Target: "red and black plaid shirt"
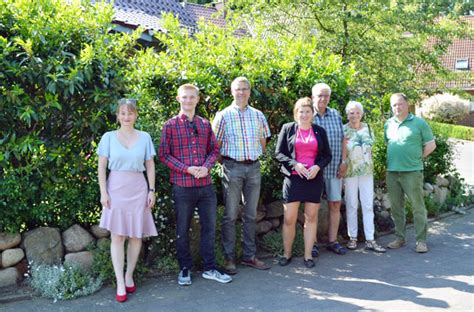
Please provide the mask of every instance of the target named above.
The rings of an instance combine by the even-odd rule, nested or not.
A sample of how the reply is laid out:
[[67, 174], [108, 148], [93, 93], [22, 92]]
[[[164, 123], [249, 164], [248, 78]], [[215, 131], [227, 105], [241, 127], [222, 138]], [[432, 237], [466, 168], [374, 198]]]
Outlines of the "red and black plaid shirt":
[[199, 116], [195, 115], [192, 122], [188, 121], [187, 115], [180, 114], [168, 120], [163, 126], [159, 151], [159, 157], [162, 163], [171, 169], [170, 176], [170, 182], [179, 186], [187, 187], [204, 186], [208, 185], [212, 183], [210, 172], [206, 177], [197, 179], [192, 175], [186, 172], [189, 166], [203, 166], [210, 170], [214, 166], [219, 152], [217, 142], [209, 121]]

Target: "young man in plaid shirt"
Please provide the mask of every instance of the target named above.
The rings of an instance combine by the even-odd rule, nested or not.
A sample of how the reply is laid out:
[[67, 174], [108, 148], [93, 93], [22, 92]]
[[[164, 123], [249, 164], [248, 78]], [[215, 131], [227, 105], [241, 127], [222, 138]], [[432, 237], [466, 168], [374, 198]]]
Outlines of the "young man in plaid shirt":
[[163, 126], [159, 154], [160, 159], [170, 170], [170, 181], [172, 185], [172, 194], [176, 215], [177, 253], [180, 269], [178, 280], [178, 285], [191, 285], [192, 256], [190, 251], [188, 234], [190, 226], [190, 222], [196, 207], [198, 211], [201, 229], [200, 251], [204, 264], [203, 278], [225, 283], [231, 282], [232, 278], [228, 275], [217, 271], [215, 263], [215, 236], [217, 199], [210, 175], [210, 170], [214, 166], [218, 153], [218, 145], [209, 121], [194, 114], [199, 98], [199, 89], [191, 84], [184, 84], [178, 88], [177, 100], [180, 104], [180, 111], [178, 115], [168, 120]]
[[234, 100], [228, 107], [217, 113], [213, 123], [213, 128], [219, 144], [224, 174], [222, 180], [224, 194], [225, 208], [222, 224], [222, 236], [225, 258], [224, 271], [228, 274], [236, 274], [235, 255], [235, 244], [236, 238], [235, 229], [239, 204], [242, 198], [243, 204], [243, 255], [242, 264], [258, 269], [265, 270], [271, 267], [256, 258], [255, 232], [256, 228], [256, 214], [259, 198], [261, 181], [260, 164], [258, 158], [265, 152], [266, 141], [270, 136], [270, 131], [265, 117], [262, 112], [248, 105], [251, 92], [249, 81], [244, 77], [238, 77], [231, 83], [231, 90]]

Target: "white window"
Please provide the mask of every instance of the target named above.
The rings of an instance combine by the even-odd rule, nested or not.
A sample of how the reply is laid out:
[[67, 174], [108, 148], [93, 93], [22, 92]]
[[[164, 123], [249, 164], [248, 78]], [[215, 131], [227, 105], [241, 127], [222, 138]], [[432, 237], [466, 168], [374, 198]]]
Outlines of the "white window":
[[455, 68], [457, 70], [465, 70], [469, 69], [469, 59], [467, 58], [463, 58], [465, 59], [456, 59]]

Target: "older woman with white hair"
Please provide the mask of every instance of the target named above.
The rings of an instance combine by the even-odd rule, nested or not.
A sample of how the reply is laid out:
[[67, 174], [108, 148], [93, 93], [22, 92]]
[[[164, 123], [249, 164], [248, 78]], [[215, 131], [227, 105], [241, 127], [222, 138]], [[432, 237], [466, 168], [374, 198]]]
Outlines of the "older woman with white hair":
[[374, 136], [368, 124], [361, 122], [364, 112], [362, 104], [355, 101], [350, 101], [347, 105], [345, 109], [349, 122], [343, 126], [345, 141], [345, 147], [343, 150], [343, 160], [347, 165], [346, 173], [344, 178], [346, 213], [348, 234], [350, 238], [346, 248], [353, 250], [357, 248], [358, 224], [358, 210], [359, 194], [362, 209], [364, 233], [366, 241], [365, 248], [376, 252], [383, 252], [387, 251], [374, 240], [374, 216], [373, 207], [374, 193], [372, 149], [374, 142]]

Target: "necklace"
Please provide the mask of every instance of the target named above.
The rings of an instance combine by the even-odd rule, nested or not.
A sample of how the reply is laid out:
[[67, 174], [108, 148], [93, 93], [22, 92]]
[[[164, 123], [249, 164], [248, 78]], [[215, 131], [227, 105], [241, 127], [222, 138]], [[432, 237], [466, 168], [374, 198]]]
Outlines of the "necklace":
[[[302, 133], [300, 128], [298, 128], [298, 135], [300, 139], [301, 139], [303, 143], [307, 144], [310, 140], [312, 137], [312, 131], [308, 131], [308, 133], [305, 138]], [[308, 130], [312, 130], [310, 129], [312, 128], [308, 129]]]
[[354, 125], [356, 124], [349, 123], [349, 127], [356, 130], [360, 130], [362, 127], [362, 123], [359, 122], [358, 125]]

